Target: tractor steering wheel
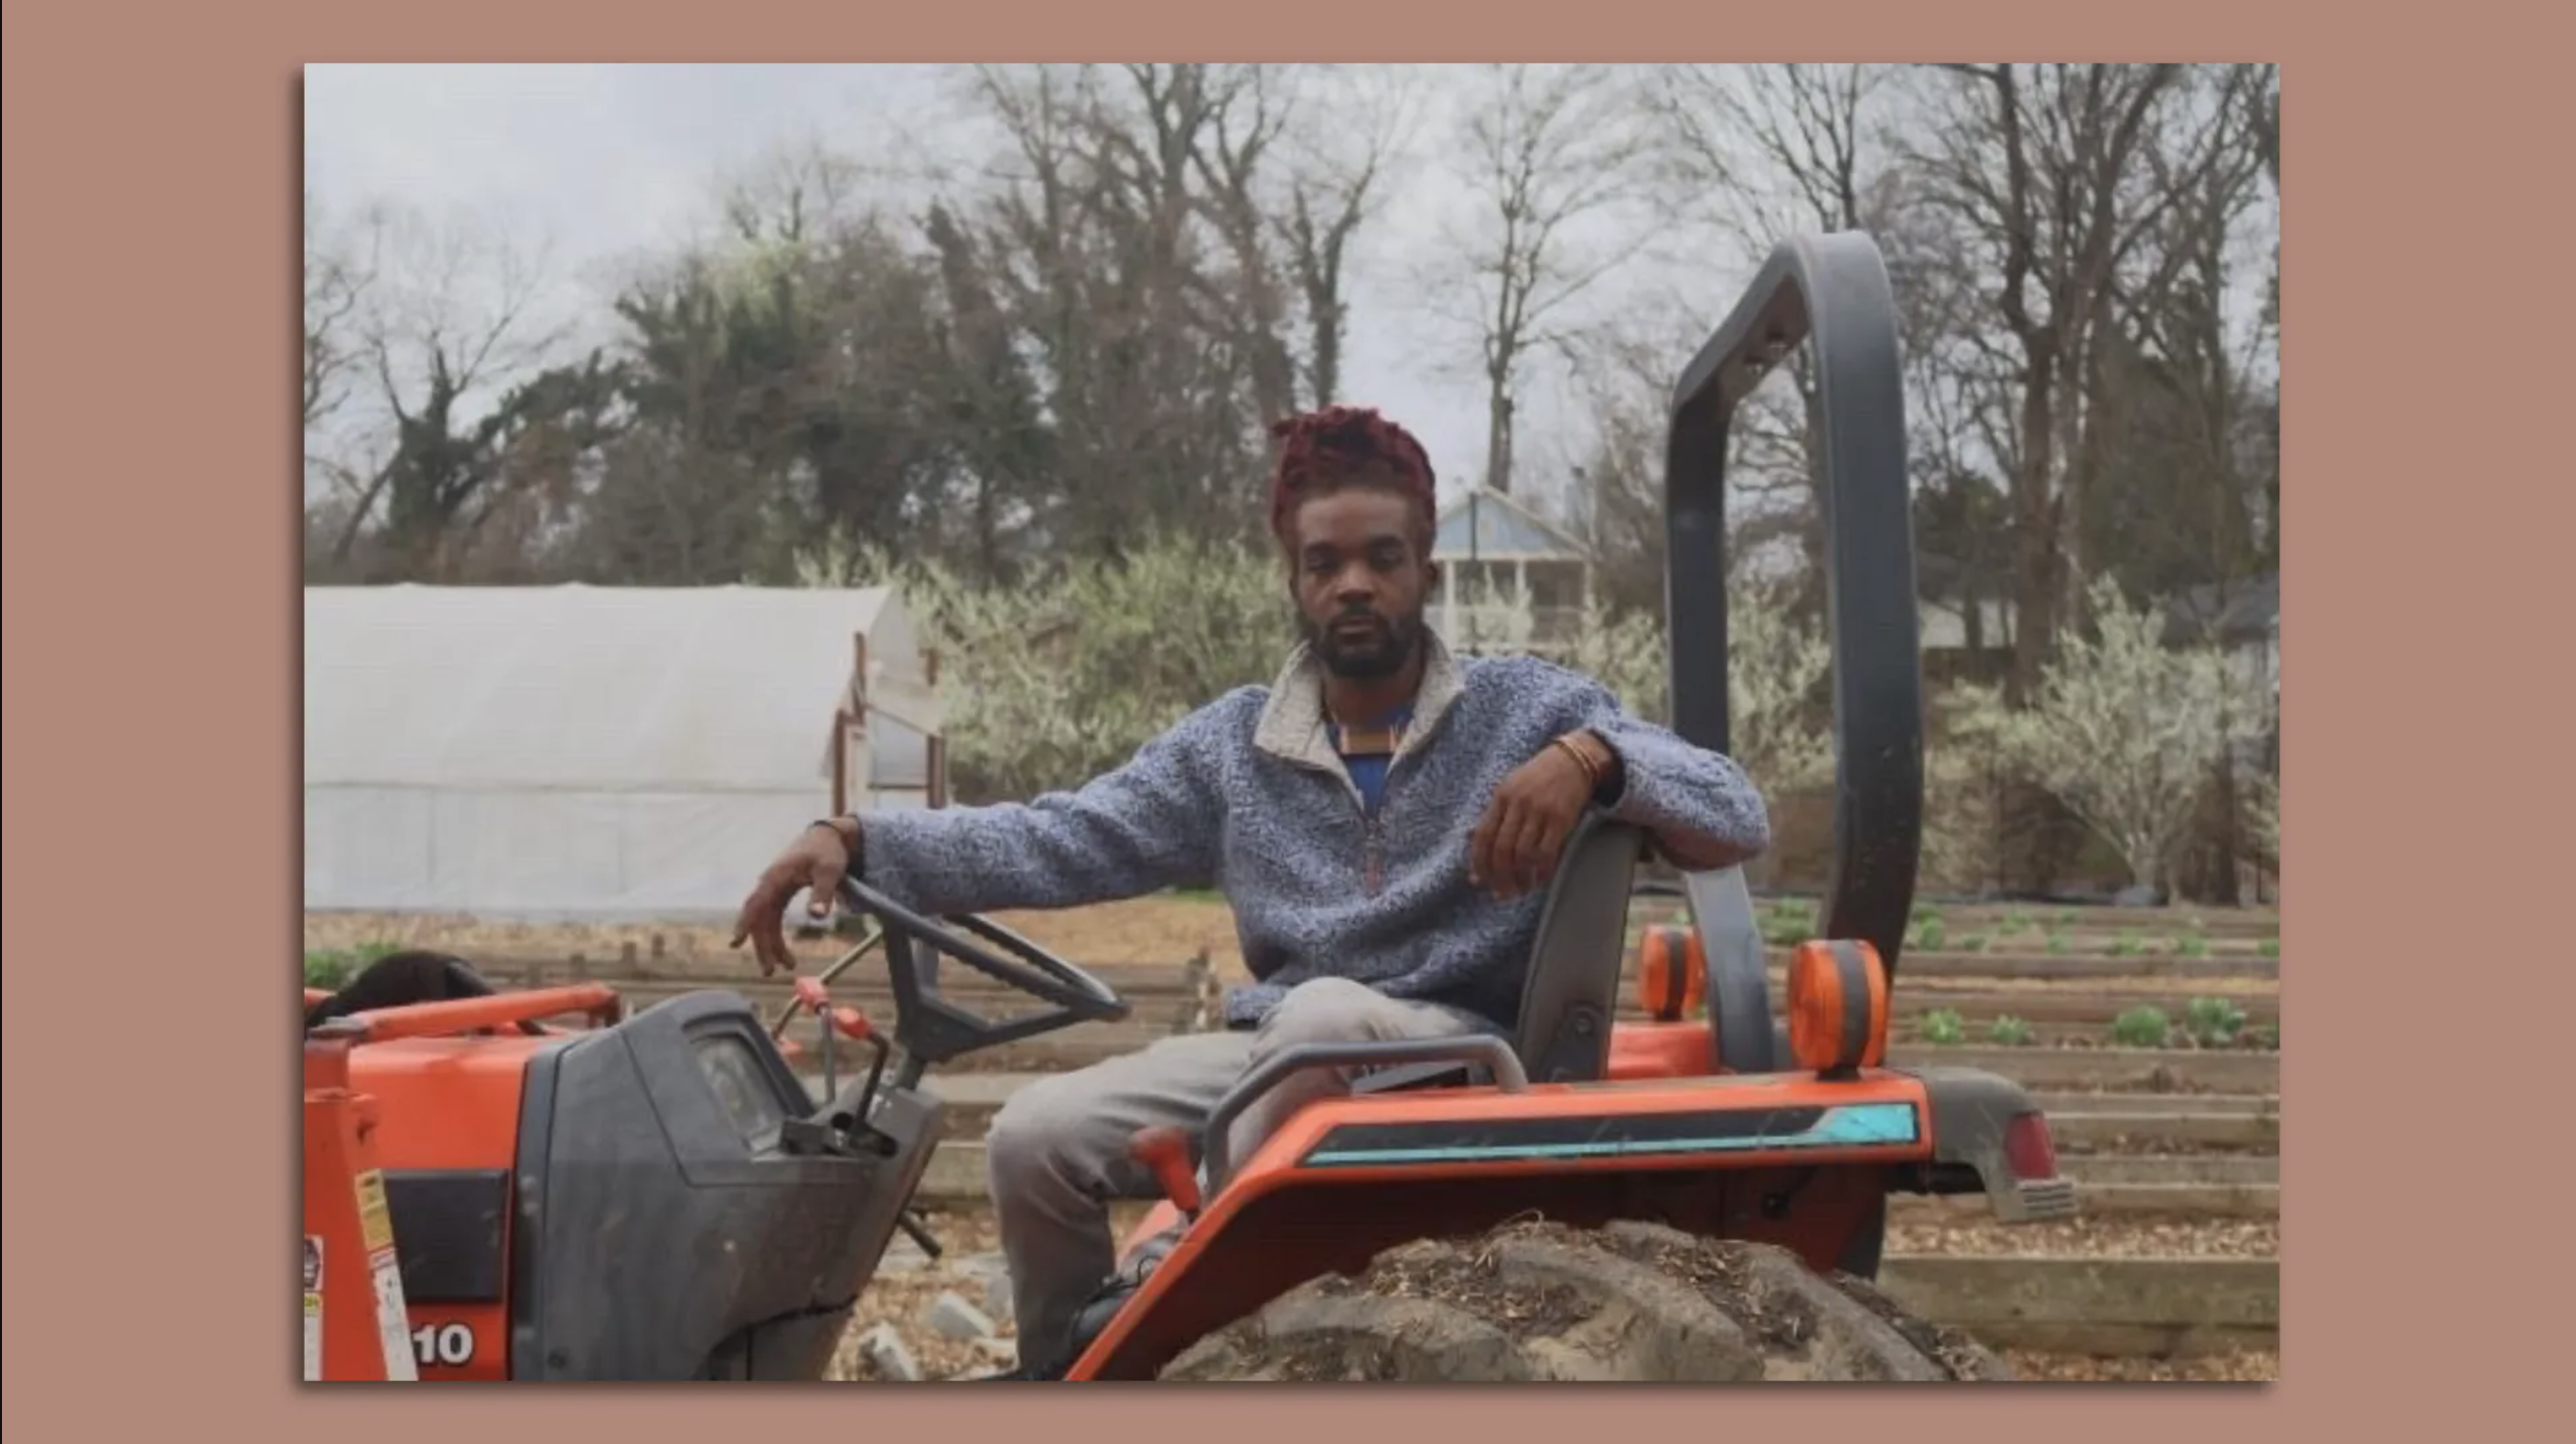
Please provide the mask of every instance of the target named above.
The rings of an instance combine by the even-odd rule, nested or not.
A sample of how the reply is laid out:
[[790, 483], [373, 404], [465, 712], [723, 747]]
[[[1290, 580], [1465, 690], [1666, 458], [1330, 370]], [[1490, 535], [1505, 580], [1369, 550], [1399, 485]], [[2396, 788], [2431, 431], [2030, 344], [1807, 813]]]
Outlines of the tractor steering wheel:
[[[1076, 1018], [1089, 1021], [1117, 1021], [1127, 1016], [1130, 1005], [1104, 982], [1025, 937], [979, 915], [962, 915], [942, 922], [923, 916], [846, 873], [839, 886], [843, 901], [851, 910], [873, 915], [884, 925], [889, 942], [900, 938], [921, 944], [931, 952], [916, 980], [926, 982], [940, 954], [948, 954], [989, 977], [1052, 1004]], [[961, 927], [1011, 955], [1001, 955], [958, 932]], [[894, 958], [889, 958], [903, 974], [905, 959]]]

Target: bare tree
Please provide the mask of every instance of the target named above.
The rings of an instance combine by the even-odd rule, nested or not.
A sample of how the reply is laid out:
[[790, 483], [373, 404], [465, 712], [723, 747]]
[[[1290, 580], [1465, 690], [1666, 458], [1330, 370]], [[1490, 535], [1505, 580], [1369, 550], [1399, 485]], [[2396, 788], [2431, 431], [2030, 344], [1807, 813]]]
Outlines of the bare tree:
[[2095, 338], [2088, 430], [2107, 454], [2096, 466], [2102, 493], [2086, 511], [2081, 549], [2117, 570], [2136, 595], [2159, 595], [2197, 584], [2239, 584], [2258, 564], [2257, 520], [2264, 459], [2255, 434], [2262, 400], [2254, 381], [2272, 341], [2250, 301], [2242, 244], [2261, 204], [2263, 166], [2253, 122], [2260, 103], [2258, 66], [2195, 74], [2222, 140], [2185, 171], [2160, 152], [2148, 160], [2170, 202], [2129, 273], [2113, 280], [2113, 320]]
[[530, 379], [568, 337], [568, 327], [540, 311], [549, 286], [546, 246], [519, 244], [496, 229], [461, 221], [437, 225], [415, 214], [388, 211], [381, 262], [355, 330], [379, 413], [378, 453], [333, 545], [334, 557], [344, 562], [380, 507], [387, 549], [407, 576], [432, 574], [463, 531], [478, 523], [502, 470], [493, 449], [508, 424], [506, 407], [515, 385]]
[[1258, 468], [1265, 423], [1338, 382], [1346, 312], [1343, 266], [1376, 198], [1384, 147], [1317, 143], [1318, 104], [1377, 99], [1365, 78], [1283, 66], [1141, 65], [979, 67], [966, 94], [999, 134], [998, 161], [975, 189], [944, 201], [938, 249], [953, 261], [971, 255], [1042, 399], [1061, 502], [1048, 522], [1057, 545], [1115, 553], [1140, 515], [1211, 538], [1251, 526], [1240, 488]]
[[[1716, 321], [1690, 298], [1647, 292], [1661, 304], [1641, 304], [1617, 322], [1589, 328], [1581, 336], [1574, 399], [1572, 462], [1578, 519], [1573, 529], [1587, 540], [1596, 569], [1594, 586], [1601, 602], [1613, 615], [1662, 615], [1666, 568], [1666, 452], [1673, 385]], [[1811, 549], [1812, 518], [1804, 473], [1791, 476], [1776, 464], [1779, 447], [1798, 444], [1794, 434], [1746, 426], [1729, 434], [1725, 560], [1731, 584], [1749, 586], [1777, 577]], [[1751, 413], [1759, 402], [1775, 413], [1796, 400], [1780, 375], [1773, 376], [1741, 408]], [[1809, 598], [1792, 596], [1794, 606], [1807, 606]]]
[[335, 224], [330, 212], [308, 189], [304, 195], [303, 238], [304, 316], [302, 423], [308, 433], [336, 413], [347, 398], [350, 374], [362, 361], [360, 340], [353, 334], [379, 269], [384, 229], [378, 216], [361, 217], [353, 233]]
[[[1122, 66], [1133, 84], [1158, 151], [1178, 153], [1180, 199], [1213, 230], [1228, 266], [1205, 263], [1189, 268], [1189, 282], [1211, 327], [1229, 338], [1245, 360], [1254, 417], [1265, 420], [1293, 410], [1297, 378], [1289, 331], [1294, 289], [1272, 242], [1267, 182], [1291, 120], [1294, 99], [1276, 68], [1263, 66]], [[1131, 148], [1133, 142], [1111, 130], [1105, 137], [1114, 148]]]
[[[1801, 232], [1883, 228], [1890, 171], [1883, 139], [1889, 67], [1845, 64], [1699, 64], [1658, 67], [1642, 101], [1655, 122], [1654, 167], [1659, 187], [1675, 214], [1688, 216], [1727, 241], [1745, 265], [1758, 264], [1782, 239]], [[1746, 400], [1730, 438], [1741, 489], [1763, 504], [1766, 529], [1796, 539], [1807, 579], [1794, 603], [1808, 613], [1822, 607], [1822, 521], [1815, 493], [1821, 480], [1821, 399], [1810, 353], [1802, 348], [1785, 360], [1786, 384], [1764, 386]]]
[[[2258, 90], [2252, 113], [2253, 138], [2270, 184], [2273, 205], [2278, 206], [2281, 179], [2280, 146], [2281, 118], [2278, 69], [2276, 65], [2261, 66]], [[2279, 259], [2277, 237], [2273, 246], [2271, 271], [2268, 275], [2264, 320], [2277, 333], [2279, 322]]]
[[[2276, 341], [2247, 277], [2262, 271], [2246, 246], [2264, 218], [2269, 66], [2241, 65], [2197, 71], [2189, 124], [2210, 126], [2218, 138], [2204, 162], [2179, 172], [2163, 152], [2152, 157], [2162, 185], [2175, 194], [2147, 261], [2121, 280], [2116, 321], [2094, 348], [2100, 365], [2091, 433], [2105, 437], [2099, 498], [2084, 511], [2083, 547], [2140, 596], [2187, 598], [2205, 625], [2230, 618], [2267, 562], [2264, 504], [2276, 484], [2275, 409], [2259, 378]], [[2237, 748], [2263, 739], [2266, 701], [2239, 687], [2223, 695], [2211, 801], [2181, 876], [2194, 895], [2223, 905], [2236, 903], [2242, 838]], [[2244, 639], [2210, 636], [2220, 646]]]
[[[1982, 478], [1994, 477], [2006, 502], [2008, 551], [1999, 568], [1980, 541], [1958, 559], [1970, 584], [2001, 583], [2010, 652], [2001, 680], [2008, 705], [2027, 704], [2066, 627], [2078, 625], [2121, 515], [2136, 516], [2171, 480], [2171, 468], [2141, 470], [2135, 425], [2149, 410], [2149, 329], [2173, 330], [2177, 319], [2145, 320], [2198, 285], [2192, 215], [2215, 193], [2240, 189], [2220, 172], [2243, 170], [2246, 67], [2162, 65], [1944, 65], [1904, 71], [1905, 123], [1892, 132], [1891, 206], [1882, 224], [1908, 315], [1907, 347], [1922, 411], [1939, 429], [1916, 449], [1949, 514], [1969, 520], [1985, 510]], [[2074, 839], [2063, 806], [2016, 786], [2001, 808], [2007, 872], [2018, 885], [2041, 886]]]
[[1576, 392], [1585, 441], [1577, 465], [1584, 494], [1580, 532], [1595, 564], [1595, 595], [1611, 615], [1662, 618], [1667, 550], [1664, 495], [1669, 395], [1693, 340], [1687, 329], [1659, 329], [1650, 315], [1618, 328], [1603, 327], [1586, 338], [1584, 365], [1578, 369]]
[[1421, 113], [1420, 72], [1410, 66], [1332, 66], [1306, 90], [1306, 104], [1286, 138], [1284, 201], [1270, 217], [1303, 303], [1307, 340], [1303, 371], [1306, 397], [1316, 405], [1338, 400], [1350, 311], [1349, 269], [1360, 230], [1380, 213], [1389, 185], [1402, 177], [1406, 155], [1402, 143]]
[[1178, 228], [1186, 217], [1205, 223], [1216, 243], [1186, 274], [1204, 324], [1227, 333], [1246, 359], [1255, 414], [1262, 422], [1337, 392], [1348, 308], [1344, 275], [1357, 234], [1376, 211], [1418, 93], [1413, 74], [1393, 66], [1201, 65], [1117, 66], [1121, 92], [1077, 113], [1129, 188], [1154, 196], [1162, 226]]
[[1937, 231], [1964, 272], [1983, 276], [2000, 327], [1991, 339], [1972, 331], [1970, 345], [1997, 361], [2008, 346], [2013, 375], [2013, 421], [2007, 470], [2014, 517], [2014, 652], [2006, 696], [2017, 702], [2034, 683], [2083, 569], [2068, 557], [2085, 468], [2101, 458], [2083, 440], [2084, 405], [2096, 360], [2090, 348], [2111, 317], [2118, 279], [2175, 203], [2175, 190], [2149, 159], [2169, 138], [2160, 122], [2186, 78], [2184, 65], [2007, 65], [1936, 66], [1936, 82], [1920, 91], [1926, 122], [1908, 128], [1903, 146], [1915, 172], [1914, 200], [1940, 221]]
[[1003, 133], [1003, 156], [977, 191], [956, 196], [949, 213], [982, 258], [1017, 345], [1029, 355], [1053, 435], [1060, 502], [1052, 523], [1056, 545], [1076, 551], [1113, 551], [1138, 512], [1190, 529], [1222, 530], [1242, 515], [1219, 488], [1239, 471], [1256, 431], [1239, 319], [1213, 303], [1202, 267], [1223, 245], [1202, 222], [1193, 181], [1192, 146], [1214, 117], [1205, 81], [1161, 79], [1139, 94], [1137, 72], [1093, 66], [981, 67], [974, 75], [972, 96]]
[[1527, 360], [1542, 350], [1570, 351], [1576, 334], [1574, 303], [1651, 242], [1653, 232], [1643, 224], [1616, 225], [1619, 212], [1647, 198], [1648, 133], [1636, 123], [1622, 75], [1605, 65], [1481, 66], [1459, 118], [1457, 144], [1475, 193], [1472, 222], [1457, 228], [1427, 277], [1432, 295], [1475, 334], [1489, 423], [1485, 485], [1508, 492], [1514, 480], [1514, 417]]
[[1891, 68], [1850, 64], [1696, 64], [1657, 67], [1644, 101], [1657, 122], [1656, 169], [1675, 205], [1736, 238], [1748, 257], [1759, 257], [1789, 233], [1814, 228], [1839, 231], [1867, 224], [1884, 164], [1878, 133]]

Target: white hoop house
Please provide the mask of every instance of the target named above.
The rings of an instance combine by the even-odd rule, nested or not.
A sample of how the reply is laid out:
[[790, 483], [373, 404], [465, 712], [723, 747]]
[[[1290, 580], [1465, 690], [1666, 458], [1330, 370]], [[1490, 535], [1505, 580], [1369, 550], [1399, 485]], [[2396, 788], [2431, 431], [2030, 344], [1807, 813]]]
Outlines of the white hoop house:
[[935, 656], [923, 653], [901, 599], [884, 589], [398, 587], [307, 588], [304, 603], [304, 868], [306, 909], [452, 913], [502, 918], [677, 920], [730, 914], [759, 870], [804, 824], [837, 808], [935, 805], [944, 800]]

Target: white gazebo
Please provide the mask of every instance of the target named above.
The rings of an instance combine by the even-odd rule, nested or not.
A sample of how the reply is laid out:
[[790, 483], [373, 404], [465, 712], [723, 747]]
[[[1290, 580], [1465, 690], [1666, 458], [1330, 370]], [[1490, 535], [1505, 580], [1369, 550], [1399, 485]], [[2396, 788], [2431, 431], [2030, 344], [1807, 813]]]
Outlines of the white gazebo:
[[731, 914], [756, 871], [804, 825], [827, 812], [945, 802], [936, 653], [924, 653], [902, 600], [886, 589], [459, 587], [308, 587], [304, 597], [304, 839], [305, 908], [557, 919], [674, 920]]
[[[1478, 484], [1447, 503], [1437, 513], [1433, 556], [1442, 568], [1442, 584], [1431, 615], [1443, 639], [1465, 652], [1501, 648], [1549, 654], [1571, 642], [1591, 597], [1595, 568], [1588, 546], [1518, 498]], [[1528, 630], [1523, 634], [1506, 599], [1517, 594], [1528, 602]]]

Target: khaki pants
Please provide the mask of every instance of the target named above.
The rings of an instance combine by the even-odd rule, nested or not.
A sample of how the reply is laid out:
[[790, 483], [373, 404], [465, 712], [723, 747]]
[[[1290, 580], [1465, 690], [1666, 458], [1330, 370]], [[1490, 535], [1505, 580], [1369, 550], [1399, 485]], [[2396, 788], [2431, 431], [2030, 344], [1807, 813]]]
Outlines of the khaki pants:
[[[1469, 1015], [1436, 1005], [1393, 999], [1353, 981], [1325, 977], [1294, 987], [1255, 1030], [1186, 1034], [1160, 1039], [1139, 1052], [1033, 1082], [1009, 1096], [988, 1133], [988, 1176], [1008, 1268], [1023, 1360], [1047, 1363], [1063, 1349], [1075, 1314], [1117, 1266], [1106, 1206], [1111, 1200], [1157, 1199], [1161, 1193], [1150, 1174], [1126, 1156], [1132, 1134], [1151, 1125], [1178, 1126], [1193, 1134], [1244, 1071], [1284, 1047], [1316, 1043], [1409, 1040], [1464, 1035], [1482, 1026]], [[1291, 1076], [1241, 1115], [1229, 1130], [1230, 1155], [1239, 1163], [1297, 1108], [1349, 1087], [1346, 1070], [1318, 1069]]]

